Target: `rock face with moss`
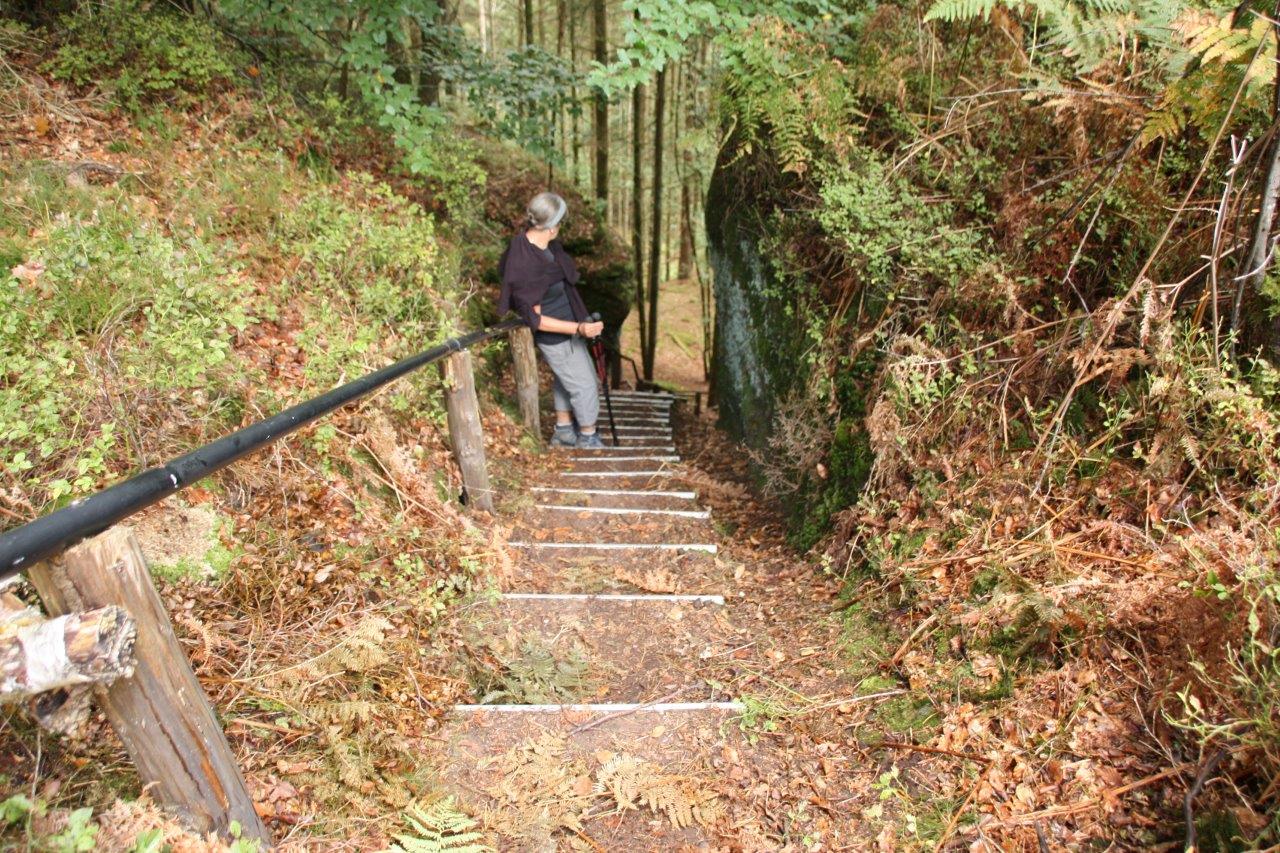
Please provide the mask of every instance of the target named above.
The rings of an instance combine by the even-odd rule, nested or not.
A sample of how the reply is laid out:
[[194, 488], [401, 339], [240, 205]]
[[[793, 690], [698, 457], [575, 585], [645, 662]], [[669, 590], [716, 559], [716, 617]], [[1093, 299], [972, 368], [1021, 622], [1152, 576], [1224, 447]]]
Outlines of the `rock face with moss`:
[[722, 427], [754, 447], [762, 446], [769, 434], [778, 401], [802, 380], [800, 327], [786, 297], [786, 287], [761, 246], [767, 238], [776, 188], [750, 158], [725, 157], [718, 162], [710, 182], [706, 207], [709, 257], [713, 273], [716, 309], [715, 364], [715, 392]]

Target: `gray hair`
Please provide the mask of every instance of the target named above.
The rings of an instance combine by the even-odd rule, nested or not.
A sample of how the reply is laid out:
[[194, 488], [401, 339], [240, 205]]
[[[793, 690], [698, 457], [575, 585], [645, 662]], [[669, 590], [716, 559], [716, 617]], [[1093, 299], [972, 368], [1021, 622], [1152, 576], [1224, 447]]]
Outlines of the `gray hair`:
[[554, 192], [542, 192], [537, 195], [529, 202], [526, 213], [526, 226], [533, 228], [546, 230], [556, 227], [563, 218], [567, 210], [567, 205], [563, 198]]

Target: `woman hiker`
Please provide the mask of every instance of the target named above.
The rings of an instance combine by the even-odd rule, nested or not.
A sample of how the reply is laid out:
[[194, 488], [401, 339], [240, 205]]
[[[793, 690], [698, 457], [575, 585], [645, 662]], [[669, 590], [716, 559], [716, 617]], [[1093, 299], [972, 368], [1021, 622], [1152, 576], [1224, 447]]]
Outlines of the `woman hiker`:
[[557, 423], [550, 443], [552, 447], [599, 448], [603, 446], [596, 429], [599, 410], [597, 376], [586, 340], [602, 334], [603, 323], [590, 321], [586, 307], [575, 285], [580, 278], [576, 267], [557, 238], [568, 205], [555, 193], [542, 192], [530, 200], [523, 225], [511, 241], [498, 264], [502, 285], [497, 309], [499, 317], [514, 309], [534, 332], [535, 342], [554, 375], [553, 396]]

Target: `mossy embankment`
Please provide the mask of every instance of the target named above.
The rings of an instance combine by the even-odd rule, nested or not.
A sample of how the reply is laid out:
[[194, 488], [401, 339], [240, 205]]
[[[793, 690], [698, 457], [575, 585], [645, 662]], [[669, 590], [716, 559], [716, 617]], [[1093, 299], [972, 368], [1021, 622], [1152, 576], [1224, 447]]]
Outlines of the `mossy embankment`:
[[[729, 134], [712, 179], [707, 223], [717, 297], [717, 395], [722, 423], [756, 450], [756, 477], [787, 510], [791, 540], [844, 579], [862, 619], [889, 620], [904, 641], [881, 658], [887, 680], [912, 689], [900, 706], [922, 711], [916, 746], [991, 760], [976, 780], [951, 777], [932, 758], [903, 771], [907, 792], [917, 785], [960, 804], [942, 836], [983, 837], [1010, 846], [1112, 842], [1140, 846], [1178, 842], [1185, 774], [1168, 757], [1232, 752], [1225, 770], [1241, 787], [1201, 805], [1210, 817], [1231, 806], [1250, 815], [1240, 834], [1274, 842], [1268, 785], [1280, 748], [1270, 734], [1277, 686], [1265, 657], [1274, 623], [1275, 557], [1276, 407], [1266, 360], [1223, 358], [1203, 324], [1210, 295], [1167, 297], [1197, 279], [1212, 222], [1175, 222], [1163, 242], [1170, 204], [1193, 184], [1208, 138], [1187, 138], [1175, 148], [1124, 148], [1126, 125], [1108, 122], [1100, 102], [1074, 101], [1077, 145], [1064, 152], [1053, 111], [1016, 99], [1009, 70], [1026, 56], [996, 33], [972, 30], [952, 45], [903, 10], [882, 8], [835, 32], [803, 32], [777, 21], [761, 21], [729, 49], [721, 101]], [[1087, 152], [1122, 151], [1105, 173]], [[1109, 793], [1133, 782], [1132, 795], [1109, 805]], [[959, 66], [964, 77], [938, 76], [935, 68]]]

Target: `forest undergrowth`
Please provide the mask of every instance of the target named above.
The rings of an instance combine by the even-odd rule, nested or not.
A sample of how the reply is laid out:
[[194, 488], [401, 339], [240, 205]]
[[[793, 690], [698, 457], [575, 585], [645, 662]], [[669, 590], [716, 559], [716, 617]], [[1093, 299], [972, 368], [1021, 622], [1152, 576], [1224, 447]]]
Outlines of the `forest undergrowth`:
[[[386, 135], [351, 123], [339, 125], [262, 81], [250, 57], [198, 19], [121, 4], [109, 26], [91, 10], [45, 30], [0, 17], [0, 373], [0, 512], [10, 527], [486, 321], [475, 297], [536, 171], [521, 154], [474, 136], [451, 141], [491, 177], [462, 203], [439, 185], [409, 176]], [[281, 842], [330, 849], [380, 849], [417, 817], [440, 824], [465, 818], [436, 799], [437, 783], [424, 746], [449, 706], [473, 689], [448, 666], [463, 638], [453, 605], [487, 594], [506, 549], [460, 510], [460, 483], [448, 449], [440, 377], [426, 369], [134, 519], [182, 644], [223, 721], [255, 802]], [[136, 775], [101, 714], [69, 738], [40, 731], [18, 707], [6, 706], [0, 722], [0, 846], [33, 849], [226, 849], [222, 841], [199, 842], [139, 795]], [[494, 479], [503, 484], [508, 460], [533, 445], [500, 405], [488, 403], [485, 427]], [[626, 272], [591, 216], [583, 214], [568, 232], [588, 271]], [[478, 350], [481, 395], [495, 391], [508, 362], [501, 343]]]
[[[766, 488], [790, 507], [792, 542], [822, 552], [853, 600], [895, 621], [909, 640], [892, 659], [894, 677], [933, 694], [937, 717], [920, 746], [985, 756], [977, 774], [948, 777], [933, 760], [911, 770], [909, 785], [963, 802], [953, 829], [974, 849], [1078, 848], [1095, 842], [1145, 848], [1251, 849], [1280, 843], [1275, 780], [1280, 769], [1276, 511], [1280, 498], [1276, 370], [1256, 335], [1276, 309], [1263, 295], [1245, 292], [1245, 319], [1226, 330], [1251, 225], [1243, 171], [1266, 169], [1268, 86], [1240, 67], [1219, 68], [1210, 54], [1182, 85], [1238, 87], [1234, 124], [1228, 98], [1183, 117], [1172, 132], [1145, 105], [1168, 106], [1148, 43], [1127, 54], [1111, 48], [1105, 9], [1044, 12], [1054, 29], [1039, 38], [1017, 8], [938, 3], [934, 8], [878, 6], [822, 29], [764, 20], [727, 50], [721, 96], [731, 133], [721, 155], [708, 216], [724, 216], [717, 269], [748, 295], [752, 328], [769, 342], [756, 363], [773, 385], [772, 428], [755, 455]], [[1203, 28], [1177, 25], [1167, 50], [1205, 50]], [[1102, 33], [1086, 57], [1080, 15]], [[1235, 133], [1236, 162], [1223, 155], [1223, 127]], [[759, 257], [734, 247], [749, 234]], [[955, 24], [922, 25], [924, 13]]]

